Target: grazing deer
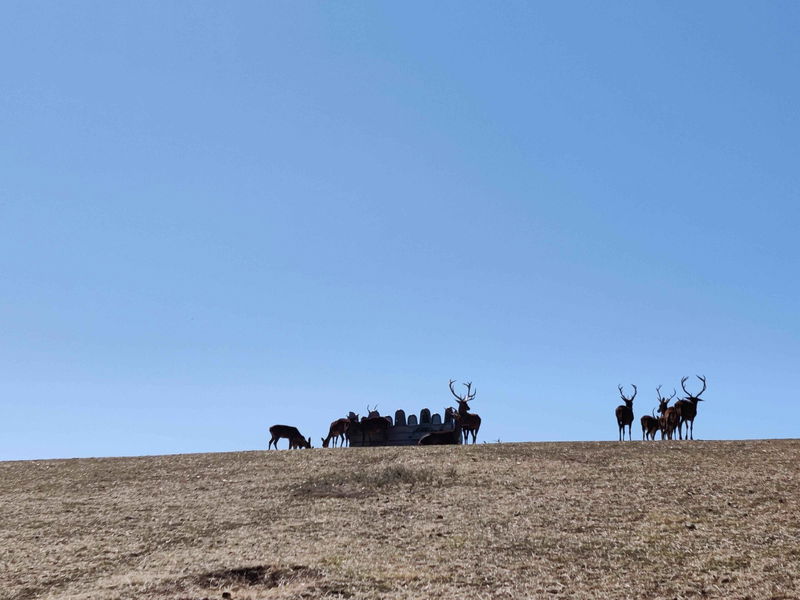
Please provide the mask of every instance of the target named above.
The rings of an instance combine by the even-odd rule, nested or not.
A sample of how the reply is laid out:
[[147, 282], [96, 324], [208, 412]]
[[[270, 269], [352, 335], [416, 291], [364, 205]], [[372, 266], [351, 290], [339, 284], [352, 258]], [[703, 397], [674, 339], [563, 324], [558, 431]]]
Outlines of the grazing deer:
[[669, 398], [663, 397], [660, 393], [660, 384], [657, 389], [658, 400], [659, 402], [658, 412], [660, 416], [658, 420], [658, 427], [661, 433], [661, 439], [667, 439], [672, 440], [679, 420], [678, 411], [675, 407], [668, 407], [668, 403], [674, 398], [677, 392], [673, 389], [673, 393]]
[[274, 425], [269, 428], [271, 436], [268, 446], [269, 450], [274, 443], [276, 451], [278, 439], [285, 438], [289, 440], [289, 449], [300, 448], [311, 448], [311, 438], [304, 438], [296, 427], [283, 425]]
[[463, 439], [464, 444], [468, 443], [469, 435], [472, 434], [472, 443], [475, 444], [477, 435], [479, 431], [481, 423], [481, 417], [477, 414], [468, 412], [470, 409], [468, 402], [474, 400], [477, 392], [472, 389], [472, 382], [462, 384], [467, 388], [467, 393], [463, 396], [459, 396], [455, 391], [453, 387], [455, 380], [449, 380], [449, 387], [451, 392], [458, 402], [458, 412]]
[[432, 432], [426, 434], [418, 441], [418, 445], [457, 445], [462, 443], [462, 436], [461, 417], [454, 408], [448, 407], [445, 412], [446, 421], [449, 417], [453, 419], [453, 429], [449, 430]]
[[631, 425], [634, 419], [633, 406], [633, 401], [637, 394], [637, 389], [636, 385], [632, 384], [634, 392], [632, 396], [628, 398], [624, 395], [623, 386], [621, 385], [618, 386], [619, 392], [622, 399], [625, 403], [624, 405], [620, 405], [615, 409], [615, 413], [619, 429], [619, 441], [624, 441], [624, 429], [627, 425], [629, 434], [629, 440], [631, 440]]
[[689, 392], [684, 386], [689, 376], [681, 378], [681, 384], [684, 391], [688, 396], [676, 402], [675, 406], [679, 413], [679, 420], [678, 429], [680, 437], [684, 423], [686, 426], [686, 439], [693, 439], [693, 423], [697, 413], [697, 403], [704, 400], [699, 397], [706, 389], [706, 377], [697, 375], [696, 377], [701, 380], [703, 387], [696, 395]]
[[322, 438], [322, 448], [328, 448], [332, 439], [334, 448], [339, 440], [341, 447], [344, 447], [346, 441], [349, 441], [348, 430], [350, 422], [349, 418], [341, 418], [343, 419], [338, 419], [330, 424], [328, 436], [326, 438]]

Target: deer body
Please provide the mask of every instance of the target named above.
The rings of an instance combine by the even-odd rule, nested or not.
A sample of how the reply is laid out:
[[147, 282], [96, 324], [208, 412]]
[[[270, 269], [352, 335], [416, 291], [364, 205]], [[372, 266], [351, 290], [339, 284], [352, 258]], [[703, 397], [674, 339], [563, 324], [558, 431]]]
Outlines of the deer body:
[[389, 420], [378, 412], [377, 405], [372, 409], [368, 408], [368, 416], [358, 419], [358, 415], [352, 412], [348, 415], [348, 436], [350, 440], [355, 439], [360, 439], [362, 445], [368, 442], [386, 442], [388, 438], [388, 430], [390, 426]]
[[458, 413], [452, 408], [447, 408], [445, 412], [446, 417], [449, 416], [453, 418], [453, 430], [431, 432], [425, 435], [418, 441], [418, 445], [457, 445], [462, 443], [462, 434], [461, 419]]
[[642, 428], [643, 441], [650, 440], [655, 440], [655, 436], [659, 429], [659, 419], [653, 415], [643, 415], [640, 420]]
[[332, 439], [334, 448], [337, 444], [337, 439], [340, 443], [341, 447], [344, 447], [346, 441], [349, 441], [348, 431], [350, 422], [350, 420], [346, 418], [335, 420], [330, 424], [328, 436], [326, 438], [322, 438], [322, 447], [328, 448]]
[[[670, 407], [667, 407], [662, 414], [659, 421], [661, 433], [661, 440], [665, 439], [672, 440], [679, 423], [679, 414], [678, 409], [674, 406]], [[678, 431], [679, 435], [680, 437], [680, 431]]]
[[385, 442], [388, 437], [389, 422], [385, 417], [380, 416], [376, 417], [363, 417], [359, 425], [363, 443], [368, 440], [370, 442]]
[[285, 438], [289, 440], [289, 449], [300, 448], [311, 448], [311, 438], [304, 438], [296, 427], [283, 425], [274, 425], [269, 428], [271, 436], [268, 446], [269, 450], [274, 443], [276, 451], [278, 439]]
[[619, 431], [619, 441], [624, 441], [624, 430], [627, 425], [628, 428], [629, 440], [631, 440], [631, 426], [634, 419], [633, 406], [633, 402], [637, 392], [637, 387], [632, 384], [634, 391], [633, 395], [629, 398], [624, 395], [623, 388], [621, 385], [618, 386], [619, 392], [622, 399], [625, 404], [618, 406], [615, 410], [615, 415], [617, 420]]

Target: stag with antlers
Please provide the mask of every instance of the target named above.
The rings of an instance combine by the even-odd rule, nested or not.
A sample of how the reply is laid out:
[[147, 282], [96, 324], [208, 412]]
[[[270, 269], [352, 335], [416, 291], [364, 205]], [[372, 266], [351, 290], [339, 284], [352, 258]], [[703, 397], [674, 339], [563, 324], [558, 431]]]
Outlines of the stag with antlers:
[[[643, 435], [643, 441], [650, 440], [655, 440], [655, 435], [660, 429], [660, 418], [653, 415], [646, 415], [642, 416], [640, 421], [641, 423]], [[661, 405], [665, 402], [660, 393], [661, 384], [657, 388], [657, 397], [660, 403], [659, 412], [661, 412]], [[672, 398], [666, 400], [667, 403]], [[652, 412], [655, 413], [655, 408]], [[674, 398], [675, 393], [673, 395]]]
[[619, 429], [619, 441], [624, 441], [624, 429], [627, 425], [629, 434], [629, 440], [631, 440], [631, 425], [634, 419], [633, 406], [633, 402], [637, 392], [637, 386], [632, 384], [633, 390], [633, 395], [629, 398], [624, 395], [623, 386], [619, 385], [618, 387], [620, 395], [625, 404], [617, 407], [615, 413]]
[[451, 392], [458, 402], [458, 406], [459, 424], [462, 432], [464, 444], [468, 443], [470, 433], [472, 437], [472, 443], [475, 444], [477, 435], [479, 431], [481, 423], [481, 417], [477, 414], [469, 412], [470, 408], [468, 402], [474, 400], [477, 392], [473, 390], [471, 381], [463, 384], [467, 389], [466, 395], [460, 396], [456, 393], [453, 386], [456, 380], [450, 380], [449, 387]]
[[672, 440], [679, 421], [678, 411], [674, 406], [669, 408], [668, 404], [675, 396], [677, 392], [673, 389], [673, 393], [669, 398], [661, 396], [660, 392], [661, 384], [657, 389], [657, 394], [659, 405], [657, 410], [659, 414], [658, 427], [661, 432], [661, 439], [667, 439]]
[[688, 376], [681, 378], [681, 385], [683, 390], [688, 396], [676, 402], [675, 406], [678, 410], [679, 414], [679, 418], [678, 431], [680, 436], [684, 424], [686, 424], [686, 439], [693, 439], [693, 423], [697, 413], [697, 403], [704, 400], [699, 397], [706, 389], [706, 377], [697, 375], [695, 376], [702, 382], [703, 388], [696, 394], [692, 394], [685, 388], [685, 384], [688, 379]]

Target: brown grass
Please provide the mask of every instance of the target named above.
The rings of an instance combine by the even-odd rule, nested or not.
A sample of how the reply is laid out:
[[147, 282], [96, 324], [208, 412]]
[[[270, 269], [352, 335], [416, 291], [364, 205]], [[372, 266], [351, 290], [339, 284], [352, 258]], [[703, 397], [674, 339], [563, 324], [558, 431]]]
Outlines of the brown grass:
[[451, 447], [303, 450], [136, 458], [0, 463], [0, 599], [166, 599], [170, 600], [300, 598], [607, 598], [800, 598], [800, 440], [732, 442], [538, 443]]

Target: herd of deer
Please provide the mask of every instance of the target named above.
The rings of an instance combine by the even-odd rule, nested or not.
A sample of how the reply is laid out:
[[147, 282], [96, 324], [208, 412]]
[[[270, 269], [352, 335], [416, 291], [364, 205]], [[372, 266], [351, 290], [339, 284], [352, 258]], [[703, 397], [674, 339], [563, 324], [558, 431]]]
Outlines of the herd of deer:
[[[327, 449], [332, 442], [333, 447], [349, 445], [351, 439], [358, 439], [362, 445], [366, 442], [377, 443], [385, 442], [388, 437], [388, 431], [392, 424], [391, 418], [380, 415], [376, 406], [371, 409], [367, 406], [368, 417], [360, 417], [351, 411], [346, 418], [337, 419], [331, 423], [327, 437], [321, 438], [323, 447]], [[470, 408], [468, 402], [473, 401], [476, 394], [471, 382], [463, 384], [467, 389], [464, 395], [458, 395], [453, 386], [456, 380], [450, 380], [449, 384], [450, 390], [458, 402], [458, 409], [448, 407], [445, 412], [446, 422], [453, 421], [453, 428], [449, 430], [430, 432], [420, 438], [418, 445], [442, 445], [467, 443], [470, 436], [475, 445], [482, 418], [477, 414], [469, 412]], [[295, 426], [274, 425], [269, 428], [271, 436], [268, 449], [274, 445], [277, 450], [277, 441], [284, 438], [288, 440], [290, 449], [301, 448], [312, 448], [311, 438], [305, 438]]]
[[[703, 386], [699, 393], [693, 394], [686, 389], [685, 384], [688, 377], [681, 378], [681, 386], [687, 397], [678, 400], [673, 406], [668, 406], [669, 402], [675, 397], [676, 391], [669, 397], [662, 396], [660, 384], [656, 389], [659, 406], [657, 410], [659, 416], [655, 415], [656, 408], [652, 411], [653, 415], [646, 415], [641, 418], [643, 440], [655, 440], [656, 433], [661, 432], [661, 439], [672, 440], [676, 429], [680, 440], [685, 439], [682, 431], [686, 425], [685, 438], [693, 440], [693, 423], [697, 413], [697, 403], [701, 401], [700, 395], [706, 390], [706, 381], [705, 377], [697, 375]], [[629, 441], [631, 438], [631, 425], [634, 419], [633, 408], [633, 401], [637, 393], [637, 388], [634, 384], [632, 397], [626, 397], [621, 384], [618, 388], [624, 404], [617, 407], [615, 412], [619, 429], [619, 441], [624, 440], [624, 428], [628, 427]]]

